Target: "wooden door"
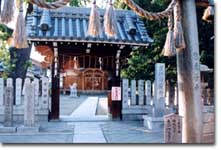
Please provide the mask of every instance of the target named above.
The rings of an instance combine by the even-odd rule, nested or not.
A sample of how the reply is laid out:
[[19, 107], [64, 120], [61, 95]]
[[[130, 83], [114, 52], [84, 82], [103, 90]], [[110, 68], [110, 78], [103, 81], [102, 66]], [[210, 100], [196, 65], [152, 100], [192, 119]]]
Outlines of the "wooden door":
[[89, 69], [85, 71], [84, 74], [84, 89], [87, 90], [104, 90], [104, 72], [98, 69]]

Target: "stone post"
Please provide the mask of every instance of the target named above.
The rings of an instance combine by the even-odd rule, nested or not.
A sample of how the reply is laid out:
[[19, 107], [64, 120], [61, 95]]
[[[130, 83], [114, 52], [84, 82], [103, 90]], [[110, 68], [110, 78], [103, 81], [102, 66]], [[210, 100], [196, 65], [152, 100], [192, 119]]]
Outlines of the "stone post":
[[161, 63], [157, 63], [156, 65], [155, 63], [155, 75], [154, 92], [154, 109], [153, 116], [156, 117], [163, 117], [165, 109], [165, 64]]
[[16, 84], [15, 93], [16, 91], [15, 95], [16, 95], [15, 99], [15, 103], [16, 105], [20, 105], [21, 104], [21, 100], [22, 88], [22, 79], [21, 78], [17, 78], [16, 80]]
[[147, 80], [145, 83], [145, 91], [146, 101], [146, 105], [150, 105], [151, 103], [151, 96], [152, 98], [151, 93], [151, 81]]
[[25, 86], [24, 89], [24, 126], [18, 127], [17, 130], [19, 132], [38, 132], [39, 130], [39, 126], [36, 126], [35, 123], [35, 109], [34, 94], [35, 96], [34, 87], [34, 82], [31, 83], [30, 79], [26, 77], [25, 82], [27, 84], [23, 85]]
[[34, 105], [35, 107], [34, 100], [34, 88], [33, 84], [30, 83], [30, 79], [25, 79], [28, 80], [29, 80], [25, 86], [24, 104], [24, 126], [30, 127], [34, 126], [35, 118], [35, 109]]
[[5, 105], [4, 110], [4, 126], [7, 127], [12, 127], [13, 125], [13, 87], [6, 87], [5, 92], [5, 103], [4, 107]]
[[48, 79], [46, 78], [42, 78], [42, 94], [41, 103], [40, 104], [41, 108], [48, 109], [49, 103], [48, 105], [49, 101], [48, 103], [49, 99], [49, 92], [48, 94], [49, 86]]
[[39, 105], [39, 79], [34, 79], [34, 97], [35, 105]]
[[126, 108], [128, 108], [128, 98], [129, 100], [128, 91], [129, 83], [128, 79], [124, 79], [122, 80], [123, 84], [122, 82], [122, 89], [123, 87], [122, 92], [122, 97], [123, 95], [122, 100], [122, 105], [123, 109]]
[[4, 93], [4, 120], [3, 125], [4, 126], [0, 125], [0, 133], [12, 133], [16, 132], [16, 127], [13, 127], [13, 99], [14, 101], [13, 92], [13, 87], [11, 86], [7, 87], [6, 86]]
[[144, 80], [139, 80], [138, 83], [138, 90], [139, 100], [138, 104], [142, 106], [143, 104], [144, 106]]
[[3, 106], [4, 102], [4, 79], [2, 78], [0, 78], [0, 106]]
[[163, 130], [163, 123], [164, 125], [163, 118], [165, 110], [165, 64], [161, 63], [157, 63], [156, 65], [155, 63], [155, 75], [154, 90], [154, 94], [153, 109], [152, 116], [143, 116], [144, 121], [144, 125], [146, 128], [150, 130], [160, 132], [158, 131]]
[[131, 105], [136, 105], [136, 80], [131, 80], [131, 86], [130, 90], [131, 94]]
[[178, 93], [179, 109], [179, 113], [183, 118], [183, 136], [182, 143], [202, 143], [202, 109], [200, 79], [200, 64], [199, 47], [198, 32], [197, 25], [196, 10], [196, 6], [195, 1], [190, 0], [186, 0], [181, 2], [182, 23], [184, 32], [184, 36], [186, 44], [186, 48], [181, 53], [177, 54], [177, 64], [178, 86]]

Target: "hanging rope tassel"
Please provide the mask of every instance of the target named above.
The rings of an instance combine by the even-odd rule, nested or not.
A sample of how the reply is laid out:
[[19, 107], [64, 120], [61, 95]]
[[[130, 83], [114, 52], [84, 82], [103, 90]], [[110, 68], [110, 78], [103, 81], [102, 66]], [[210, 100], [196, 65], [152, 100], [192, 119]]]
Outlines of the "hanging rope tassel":
[[174, 8], [174, 19], [175, 23], [174, 28], [174, 32], [175, 46], [178, 52], [179, 52], [186, 48], [185, 40], [184, 39], [182, 26], [181, 21], [181, 13], [180, 2], [179, 4], [178, 0]]
[[100, 17], [99, 13], [97, 9], [96, 2], [96, 0], [93, 1], [93, 6], [92, 6], [90, 15], [89, 20], [88, 35], [89, 35], [94, 37], [99, 35], [100, 33], [100, 27], [101, 29], [100, 21]]
[[20, 0], [19, 3], [19, 12], [16, 23], [15, 29], [13, 34], [14, 42], [14, 46], [19, 49], [24, 48], [28, 48], [27, 38], [25, 24], [25, 20], [23, 14], [23, 0]]
[[172, 16], [172, 12], [168, 17], [168, 27], [169, 31], [168, 31], [165, 44], [162, 52], [163, 56], [171, 57], [176, 55], [176, 52], [174, 42], [174, 35], [173, 31]]
[[112, 2], [112, 0], [109, 0], [109, 5], [105, 13], [104, 18], [104, 28], [106, 35], [110, 37], [114, 37], [116, 34], [117, 26], [116, 24], [117, 20], [116, 22], [116, 17]]
[[214, 16], [215, 10], [214, 12], [214, 7], [212, 6], [208, 6], [206, 10], [205, 9], [204, 14], [202, 18], [202, 19], [206, 21], [211, 22], [210, 18], [213, 16]]
[[4, 0], [4, 3], [3, 8], [1, 14], [1, 19], [0, 19], [2, 23], [8, 24], [6, 23], [8, 23], [13, 19], [14, 11], [14, 0]]

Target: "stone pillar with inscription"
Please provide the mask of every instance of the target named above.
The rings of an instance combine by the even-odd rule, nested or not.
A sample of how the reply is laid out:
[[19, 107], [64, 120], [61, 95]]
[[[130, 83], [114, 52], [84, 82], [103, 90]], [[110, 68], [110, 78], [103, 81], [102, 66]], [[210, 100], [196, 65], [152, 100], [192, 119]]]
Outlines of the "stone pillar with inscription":
[[156, 65], [155, 63], [155, 78], [154, 95], [154, 107], [153, 116], [156, 117], [162, 117], [164, 116], [165, 106], [165, 64], [161, 63], [157, 63]]
[[170, 144], [178, 143], [182, 143], [182, 117], [176, 114], [171, 114], [164, 116], [164, 142], [167, 143], [172, 143]]
[[26, 84], [24, 88], [24, 126], [18, 127], [17, 130], [19, 132], [38, 132], [39, 130], [39, 126], [35, 125], [35, 109], [34, 94], [35, 96], [34, 87], [34, 82], [31, 83], [30, 79], [28, 78], [25, 79]]
[[7, 86], [4, 91], [4, 120], [3, 125], [0, 125], [0, 133], [11, 133], [16, 132], [16, 127], [13, 127], [13, 99], [14, 101], [13, 93], [12, 80], [10, 77], [7, 81]]
[[156, 65], [155, 63], [155, 74], [154, 91], [154, 96], [152, 112], [152, 116], [148, 115], [149, 116], [143, 116], [144, 122], [144, 126], [148, 128], [149, 130], [156, 131], [163, 130], [163, 118], [165, 110], [165, 64], [161, 63], [157, 63]]

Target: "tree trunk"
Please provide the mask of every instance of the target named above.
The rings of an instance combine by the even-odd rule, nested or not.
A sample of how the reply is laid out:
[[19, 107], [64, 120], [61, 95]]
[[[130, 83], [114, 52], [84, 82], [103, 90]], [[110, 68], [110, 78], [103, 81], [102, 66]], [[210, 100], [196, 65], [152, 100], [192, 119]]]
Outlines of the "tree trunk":
[[[20, 78], [23, 79], [22, 81], [24, 82], [24, 78], [25, 79], [28, 67], [27, 63], [30, 58], [30, 56], [31, 48], [17, 49], [14, 47], [10, 47], [9, 50], [10, 54], [10, 58], [11, 64], [15, 64], [15, 68], [13, 69], [9, 75], [9, 77], [13, 79], [13, 86], [15, 91], [15, 80], [16, 78]], [[15, 95], [14, 96], [14, 103], [15, 101]], [[15, 92], [13, 93], [15, 94]]]
[[182, 14], [183, 18], [182, 23], [184, 31], [184, 36], [186, 44], [186, 48], [184, 51], [177, 55], [178, 90], [179, 104], [179, 113], [183, 118], [183, 128], [182, 130], [183, 134], [182, 143], [202, 143], [202, 107], [200, 87], [200, 63], [198, 34], [196, 15], [196, 8], [195, 1], [191, 0], [186, 0], [181, 3]]
[[16, 67], [13, 70], [10, 74], [9, 77], [14, 78], [12, 79], [20, 78], [24, 79], [26, 76], [27, 71], [28, 67], [27, 63], [30, 58], [30, 56], [31, 48], [17, 49], [13, 47], [9, 48], [11, 60], [11, 63], [14, 63]]

